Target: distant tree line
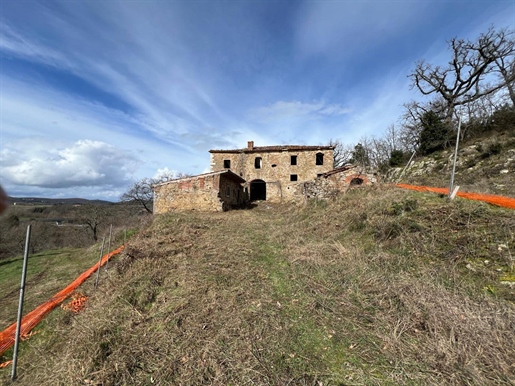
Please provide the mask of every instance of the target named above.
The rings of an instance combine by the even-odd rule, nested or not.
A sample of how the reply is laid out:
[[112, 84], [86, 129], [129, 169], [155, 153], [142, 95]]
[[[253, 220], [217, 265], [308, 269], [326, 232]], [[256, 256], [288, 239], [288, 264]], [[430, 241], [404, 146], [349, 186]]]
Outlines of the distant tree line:
[[411, 80], [411, 87], [419, 91], [424, 101], [411, 101], [404, 104], [404, 111], [396, 124], [390, 125], [380, 137], [362, 137], [356, 145], [348, 145], [337, 139], [331, 140], [329, 144], [335, 146], [334, 159], [335, 167], [351, 163], [384, 171], [389, 168], [405, 164], [414, 150], [420, 155], [427, 155], [455, 144], [459, 116], [462, 120], [460, 140], [465, 140], [477, 137], [487, 132], [502, 130], [515, 130], [515, 34], [513, 30], [490, 28], [473, 41], [466, 39], [453, 38], [448, 43], [449, 58], [446, 66], [430, 64], [423, 60], [417, 62], [413, 71], [408, 75]]
[[27, 225], [31, 225], [31, 239], [29, 252], [32, 254], [47, 250], [66, 248], [79, 248], [88, 247], [94, 244], [104, 236], [108, 236], [110, 225], [113, 225], [113, 237], [117, 238], [113, 245], [120, 245], [125, 230], [131, 232], [140, 227], [144, 217], [141, 209], [132, 205], [115, 203], [111, 204], [84, 204], [80, 205], [64, 204], [39, 206], [25, 205], [10, 205], [0, 217], [0, 260], [23, 254]]

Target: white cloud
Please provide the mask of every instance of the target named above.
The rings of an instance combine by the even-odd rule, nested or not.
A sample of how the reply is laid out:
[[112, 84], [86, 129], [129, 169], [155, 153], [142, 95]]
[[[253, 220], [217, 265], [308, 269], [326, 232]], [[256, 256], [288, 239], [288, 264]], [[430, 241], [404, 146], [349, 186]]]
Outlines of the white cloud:
[[87, 186], [99, 186], [118, 187], [126, 184], [137, 163], [137, 159], [123, 150], [100, 141], [80, 140], [64, 148], [55, 148], [53, 144], [46, 140], [42, 140], [45, 147], [40, 146], [41, 142], [34, 147], [29, 147], [27, 142], [11, 144], [8, 150], [0, 152], [0, 163], [7, 165], [3, 169], [2, 173], [4, 178], [14, 184], [33, 186], [44, 188], [65, 188]]

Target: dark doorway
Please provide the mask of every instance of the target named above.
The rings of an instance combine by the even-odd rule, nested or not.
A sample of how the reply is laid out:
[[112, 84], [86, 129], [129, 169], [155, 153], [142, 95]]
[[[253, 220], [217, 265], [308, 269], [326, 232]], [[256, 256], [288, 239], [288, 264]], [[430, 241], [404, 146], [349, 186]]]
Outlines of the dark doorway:
[[266, 185], [265, 181], [261, 180], [257, 179], [259, 180], [255, 180], [251, 181], [250, 186], [250, 199], [251, 201], [258, 200], [266, 200]]
[[350, 185], [353, 186], [361, 185], [365, 182], [364, 181], [362, 178], [356, 177], [357, 178], [353, 178], [350, 182]]

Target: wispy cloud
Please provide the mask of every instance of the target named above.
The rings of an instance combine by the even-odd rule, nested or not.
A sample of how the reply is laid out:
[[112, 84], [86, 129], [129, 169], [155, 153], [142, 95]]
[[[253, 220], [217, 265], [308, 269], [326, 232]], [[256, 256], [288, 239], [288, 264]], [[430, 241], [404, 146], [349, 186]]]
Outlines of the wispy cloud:
[[314, 119], [322, 117], [337, 116], [347, 114], [352, 111], [351, 109], [337, 104], [329, 104], [324, 101], [316, 101], [309, 103], [298, 101], [278, 101], [268, 106], [256, 108], [251, 112], [252, 116], [264, 121], [270, 121], [278, 118], [291, 117], [300, 117], [309, 119], [310, 118]]
[[[333, 58], [352, 57], [359, 53], [368, 52], [388, 40], [408, 33], [423, 24], [427, 24], [419, 16], [423, 14], [425, 18], [430, 18], [434, 8], [427, 2], [410, 2], [408, 7], [406, 2], [386, 1], [335, 1], [313, 2], [304, 2], [301, 10], [298, 14], [296, 26], [296, 43], [300, 51], [306, 55], [320, 54]], [[417, 24], [412, 22], [417, 19]]]

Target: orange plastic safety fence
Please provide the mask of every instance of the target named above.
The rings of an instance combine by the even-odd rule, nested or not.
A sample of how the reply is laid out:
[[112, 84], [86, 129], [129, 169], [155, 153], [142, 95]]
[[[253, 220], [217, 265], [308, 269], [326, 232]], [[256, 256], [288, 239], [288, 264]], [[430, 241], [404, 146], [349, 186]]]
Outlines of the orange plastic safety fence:
[[61, 308], [72, 312], [76, 314], [83, 310], [85, 308], [87, 299], [88, 297], [83, 294], [79, 292], [75, 293], [71, 296], [72, 300], [66, 304], [61, 304]]
[[2, 363], [0, 363], [0, 369], [3, 368], [4, 368], [12, 364], [12, 362], [14, 361], [10, 360]]
[[[494, 205], [508, 208], [515, 209], [515, 198], [508, 197], [495, 195], [474, 193], [460, 192], [458, 190], [457, 196], [468, 199], [481, 201], [489, 203]], [[448, 195], [450, 189], [446, 188], [438, 188], [422, 186], [416, 186], [405, 184], [396, 184], [396, 186], [401, 188], [424, 192], [431, 192]]]
[[[22, 319], [20, 333], [21, 336], [25, 336], [52, 310], [64, 301], [78, 287], [98, 269], [99, 265], [97, 262], [96, 264], [82, 274], [66, 287], [55, 295], [49, 300], [42, 304], [32, 311], [25, 315]], [[0, 356], [12, 346], [15, 341], [16, 323], [13, 324], [0, 333]], [[105, 255], [101, 259], [100, 266], [102, 266], [113, 256], [118, 254], [123, 250], [124, 246], [122, 245], [121, 247]]]

